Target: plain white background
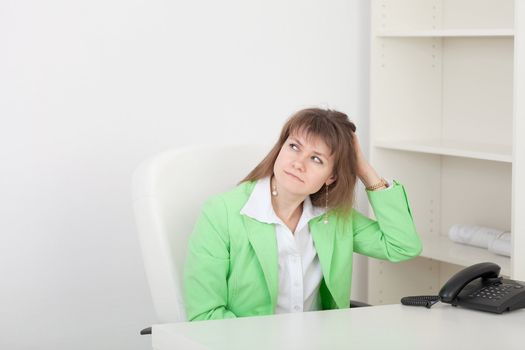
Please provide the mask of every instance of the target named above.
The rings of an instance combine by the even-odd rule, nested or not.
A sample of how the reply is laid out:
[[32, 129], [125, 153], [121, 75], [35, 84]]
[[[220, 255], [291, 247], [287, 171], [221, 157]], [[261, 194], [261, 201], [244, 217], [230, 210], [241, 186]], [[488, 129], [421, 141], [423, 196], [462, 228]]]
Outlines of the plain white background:
[[[149, 349], [151, 338], [137, 335], [140, 329], [156, 322], [142, 264], [131, 204], [131, 174], [141, 160], [168, 148], [197, 143], [274, 142], [284, 121], [297, 109], [314, 106], [335, 108], [347, 113], [357, 126], [365, 150], [368, 143], [368, 0], [226, 0], [222, 1], [56, 0], [0, 0], [0, 300], [0, 349]], [[364, 297], [366, 268], [358, 263], [354, 278], [353, 299]], [[360, 190], [358, 209], [366, 211], [367, 200]]]

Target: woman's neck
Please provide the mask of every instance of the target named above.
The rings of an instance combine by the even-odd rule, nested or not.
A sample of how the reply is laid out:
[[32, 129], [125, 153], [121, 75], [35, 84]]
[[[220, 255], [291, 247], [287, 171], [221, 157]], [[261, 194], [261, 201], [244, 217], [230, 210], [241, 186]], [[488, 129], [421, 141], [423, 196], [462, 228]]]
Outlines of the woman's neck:
[[[285, 222], [289, 222], [301, 216], [303, 208], [303, 203], [305, 198], [291, 194], [285, 192], [285, 191], [279, 190], [277, 196], [272, 195], [271, 198], [273, 208], [278, 217]], [[272, 183], [270, 183], [270, 188], [270, 192], [272, 189]]]
[[303, 200], [299, 202], [297, 201], [287, 201], [281, 198], [277, 198], [282, 195], [280, 194], [276, 197], [272, 196], [272, 206], [276, 214], [279, 218], [285, 222], [289, 222], [301, 216], [303, 207]]

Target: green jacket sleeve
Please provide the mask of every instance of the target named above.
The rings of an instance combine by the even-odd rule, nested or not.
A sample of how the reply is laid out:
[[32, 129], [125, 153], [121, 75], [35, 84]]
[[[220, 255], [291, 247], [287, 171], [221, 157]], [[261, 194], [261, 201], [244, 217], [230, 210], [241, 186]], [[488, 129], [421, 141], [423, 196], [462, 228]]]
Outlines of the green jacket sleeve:
[[393, 186], [389, 189], [377, 191], [366, 191], [377, 221], [373, 220], [354, 210], [352, 216], [352, 221], [354, 237], [354, 251], [361, 254], [372, 257], [397, 262], [410, 259], [417, 256], [421, 253], [422, 247], [421, 241], [416, 231], [409, 204], [404, 187], [395, 180]]
[[216, 319], [233, 318], [237, 316], [227, 308], [228, 294], [227, 278], [229, 273], [229, 235], [227, 231], [227, 212], [223, 200], [218, 197], [214, 197], [205, 203], [189, 240], [187, 257], [184, 268], [184, 297], [187, 316], [190, 321]]

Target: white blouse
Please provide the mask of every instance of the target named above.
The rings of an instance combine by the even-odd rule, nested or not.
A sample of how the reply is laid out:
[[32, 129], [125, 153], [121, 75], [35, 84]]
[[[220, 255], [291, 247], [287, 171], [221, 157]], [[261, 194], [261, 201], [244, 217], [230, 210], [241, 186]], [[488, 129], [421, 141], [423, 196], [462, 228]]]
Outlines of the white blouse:
[[278, 251], [279, 279], [279, 289], [275, 313], [299, 312], [317, 310], [321, 309], [319, 294], [320, 283], [323, 277], [321, 267], [308, 225], [309, 220], [325, 213], [325, 208], [313, 206], [308, 195], [304, 200], [302, 214], [293, 235], [290, 230], [274, 212], [271, 202], [270, 176], [265, 178], [258, 180], [250, 197], [240, 212], [261, 222], [274, 224]]

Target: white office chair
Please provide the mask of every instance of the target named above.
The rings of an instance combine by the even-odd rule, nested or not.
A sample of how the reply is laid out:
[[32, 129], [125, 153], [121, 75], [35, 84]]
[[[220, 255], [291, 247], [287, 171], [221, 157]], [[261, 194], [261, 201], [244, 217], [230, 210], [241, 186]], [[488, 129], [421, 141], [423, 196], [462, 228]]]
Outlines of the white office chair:
[[[165, 151], [141, 163], [133, 175], [133, 203], [146, 273], [150, 288], [156, 313], [160, 323], [187, 321], [182, 292], [183, 265], [186, 257], [187, 241], [205, 200], [212, 195], [226, 191], [232, 188], [254, 168], [270, 150], [271, 146], [255, 145], [246, 145], [224, 146], [211, 145], [207, 146], [195, 146]], [[140, 334], [149, 334], [150, 329], [145, 329]]]

